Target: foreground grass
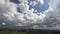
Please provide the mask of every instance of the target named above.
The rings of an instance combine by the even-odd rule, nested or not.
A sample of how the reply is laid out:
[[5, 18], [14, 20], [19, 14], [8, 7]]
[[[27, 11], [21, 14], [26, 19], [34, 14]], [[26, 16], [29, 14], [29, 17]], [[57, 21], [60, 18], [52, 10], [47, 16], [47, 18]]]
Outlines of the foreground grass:
[[0, 31], [0, 34], [27, 34], [27, 32], [23, 32], [11, 31]]
[[5, 29], [0, 29], [0, 34], [35, 34], [36, 31], [28, 29], [21, 30], [17, 30], [13, 29], [15, 30]]
[[0, 34], [28, 34], [28, 32], [27, 31], [23, 31], [13, 30], [2, 30], [4, 29], [0, 30]]
[[42, 30], [30, 29], [19, 30], [15, 30], [14, 28], [14, 30], [6, 29], [0, 29], [0, 34], [55, 34], [59, 33], [60, 34], [60, 30]]

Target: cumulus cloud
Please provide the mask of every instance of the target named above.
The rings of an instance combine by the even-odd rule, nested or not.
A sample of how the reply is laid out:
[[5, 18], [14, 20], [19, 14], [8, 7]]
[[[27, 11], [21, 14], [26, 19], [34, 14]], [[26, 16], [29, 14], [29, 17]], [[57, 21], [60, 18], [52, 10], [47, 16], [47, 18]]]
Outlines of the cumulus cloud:
[[[55, 21], [56, 23], [58, 22], [57, 20], [59, 19], [58, 17], [60, 17], [59, 11], [60, 12], [60, 9], [58, 8], [59, 7], [60, 3], [59, 3], [59, 0], [51, 0], [49, 9], [48, 9], [48, 12], [46, 13], [46, 16], [48, 16], [48, 17], [45, 17], [45, 20], [47, 20], [48, 21], [49, 19], [50, 23], [54, 23]], [[58, 19], [57, 18], [58, 18]], [[57, 22], [56, 22], [57, 21]]]
[[44, 0], [38, 0], [38, 3], [39, 1], [42, 5], [44, 2]]
[[[33, 9], [35, 8], [29, 9], [28, 0], [19, 0], [20, 3], [18, 4], [16, 4], [12, 2], [9, 1], [11, 0], [0, 0], [0, 26], [4, 26], [3, 25], [8, 28], [9, 25], [10, 27], [13, 26], [26, 26], [27, 27], [28, 26], [32, 28], [34, 28], [39, 27], [38, 28], [42, 26], [42, 27], [46, 27], [59, 25], [60, 19], [60, 13], [59, 15], [60, 11], [60, 7], [59, 9], [60, 5], [59, 1], [60, 1], [60, 0], [53, 0], [50, 1], [48, 10], [45, 11], [41, 13], [38, 14], [40, 15], [38, 15], [32, 12], [37, 12], [37, 10]], [[34, 5], [38, 2], [40, 2], [42, 4], [45, 2], [42, 0], [37, 0], [39, 1], [35, 1], [32, 3], [31, 1], [31, 4], [35, 4]], [[22, 11], [22, 13], [18, 12], [17, 11], [17, 7], [19, 7], [20, 11]], [[7, 27], [7, 25], [8, 25], [8, 26]], [[35, 26], [36, 26], [37, 27], [35, 27]]]
[[30, 4], [33, 8], [37, 3], [36, 1], [31, 1]]
[[30, 1], [30, 2], [29, 6], [30, 5], [33, 7], [39, 3], [39, 4], [43, 5], [44, 3], [44, 1], [42, 0], [33, 0], [35, 1]]

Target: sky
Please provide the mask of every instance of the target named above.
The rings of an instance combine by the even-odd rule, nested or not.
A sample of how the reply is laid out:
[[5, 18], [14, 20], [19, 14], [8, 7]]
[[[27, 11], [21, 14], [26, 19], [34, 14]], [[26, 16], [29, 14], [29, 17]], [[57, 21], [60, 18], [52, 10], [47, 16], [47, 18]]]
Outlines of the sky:
[[52, 28], [60, 29], [60, 0], [0, 0], [0, 27], [5, 28], [10, 28], [14, 29], [14, 27], [18, 29], [22, 28], [20, 29], [25, 28], [29, 28], [38, 29], [42, 28], [46, 28], [50, 29], [48, 28], [54, 29]]

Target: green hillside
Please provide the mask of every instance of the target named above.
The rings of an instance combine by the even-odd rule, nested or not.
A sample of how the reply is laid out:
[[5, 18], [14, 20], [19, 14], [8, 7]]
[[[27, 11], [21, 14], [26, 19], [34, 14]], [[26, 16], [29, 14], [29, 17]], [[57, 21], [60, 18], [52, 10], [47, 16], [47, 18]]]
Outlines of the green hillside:
[[18, 30], [14, 29], [16, 30], [6, 29], [0, 29], [0, 34], [55, 34], [60, 33], [60, 30], [41, 30], [39, 29], [40, 30], [34, 29], [30, 29]]

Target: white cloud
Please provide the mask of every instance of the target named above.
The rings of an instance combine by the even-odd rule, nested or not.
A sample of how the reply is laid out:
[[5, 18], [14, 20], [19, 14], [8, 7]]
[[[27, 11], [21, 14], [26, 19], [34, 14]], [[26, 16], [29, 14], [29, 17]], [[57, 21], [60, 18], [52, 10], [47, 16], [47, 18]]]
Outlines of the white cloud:
[[[10, 0], [9, 1], [7, 0], [3, 0], [1, 1], [0, 2], [0, 21], [1, 23], [4, 22], [3, 25], [5, 22], [7, 26], [7, 24], [14, 26], [12, 25], [17, 26], [31, 26], [35, 28], [35, 24], [37, 28], [38, 27], [43, 24], [47, 24], [49, 26], [48, 24], [55, 24], [59, 24], [60, 20], [60, 10], [59, 6], [60, 8], [60, 3], [59, 2], [60, 0], [51, 0], [51, 2], [50, 2], [48, 10], [44, 11], [46, 12], [40, 13], [40, 15], [35, 14], [33, 13], [35, 10], [33, 7], [30, 11], [29, 8], [28, 1], [26, 0], [19, 0], [20, 2], [21, 3], [17, 5], [17, 4], [10, 2]], [[17, 9], [15, 8], [19, 7], [21, 9], [19, 10], [23, 12], [21, 13], [17, 12]], [[44, 3], [43, 0], [40, 0], [42, 1], [39, 0], [37, 1], [41, 1], [40, 2], [43, 4]], [[54, 25], [50, 25], [52, 26]], [[38, 26], [38, 24], [39, 24], [39, 25]]]
[[37, 3], [36, 1], [31, 1], [30, 4], [33, 8]]
[[2, 24], [2, 25], [6, 25], [3, 21]]
[[29, 5], [33, 7], [39, 3], [42, 5], [44, 4], [44, 1], [42, 0], [33, 0], [35, 1], [30, 1], [30, 4]]
[[44, 1], [42, 0], [36, 0], [42, 4], [44, 4]]
[[[50, 26], [56, 25], [54, 26], [59, 25], [60, 21], [60, 13], [59, 15], [60, 11], [60, 3], [59, 2], [60, 0], [51, 0], [50, 4], [49, 2], [49, 7], [47, 11], [48, 12], [44, 14], [46, 14], [46, 17], [44, 19], [44, 23], [48, 25], [49, 27]], [[51, 24], [49, 25], [47, 24]]]

